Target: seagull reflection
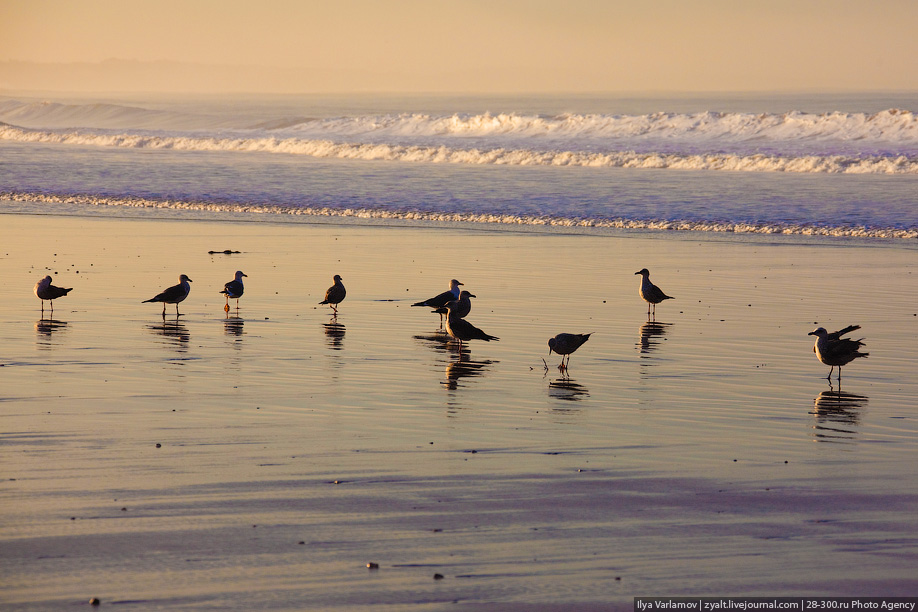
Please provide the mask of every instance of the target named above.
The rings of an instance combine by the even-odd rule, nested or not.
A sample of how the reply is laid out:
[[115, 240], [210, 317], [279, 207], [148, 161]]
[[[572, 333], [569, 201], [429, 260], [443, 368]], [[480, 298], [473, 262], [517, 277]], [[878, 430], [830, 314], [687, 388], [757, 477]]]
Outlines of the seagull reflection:
[[446, 365], [445, 373], [447, 381], [442, 382], [447, 389], [454, 390], [458, 388], [460, 379], [476, 377], [483, 375], [494, 361], [489, 360], [477, 361], [470, 360], [470, 351], [466, 348], [462, 348], [458, 353], [457, 358]]
[[564, 377], [549, 382], [549, 387], [548, 392], [550, 397], [557, 399], [568, 401], [579, 401], [589, 397], [589, 393], [587, 389], [570, 378]]
[[224, 320], [224, 324], [225, 334], [231, 336], [242, 336], [244, 333], [244, 319], [238, 316], [228, 316]]
[[155, 333], [160, 335], [180, 351], [185, 352], [188, 348], [188, 344], [190, 340], [190, 333], [184, 324], [178, 318], [174, 321], [165, 320], [161, 323], [147, 325], [146, 328]]
[[823, 391], [814, 399], [814, 415], [816, 420], [814, 436], [820, 441], [841, 441], [853, 439], [857, 433], [856, 428], [860, 421], [860, 410], [869, 402], [867, 397], [829, 388], [831, 390]]
[[450, 353], [450, 336], [444, 331], [439, 331], [428, 334], [418, 335], [414, 335], [413, 338], [423, 344], [432, 349], [439, 352], [446, 353]]
[[66, 329], [68, 323], [64, 321], [60, 321], [51, 319], [45, 319], [43, 318], [35, 322], [35, 329], [38, 335], [39, 345], [50, 346], [53, 344], [52, 339], [52, 335], [56, 332]]
[[328, 323], [323, 324], [324, 329], [328, 345], [331, 349], [338, 350], [343, 349], [343, 341], [345, 334], [345, 325], [337, 322], [337, 317], [333, 317]]
[[657, 348], [660, 343], [660, 338], [665, 335], [668, 327], [672, 325], [671, 323], [662, 323], [653, 321], [649, 321], [642, 324], [640, 328], [640, 341], [638, 345], [642, 354], [650, 353]]

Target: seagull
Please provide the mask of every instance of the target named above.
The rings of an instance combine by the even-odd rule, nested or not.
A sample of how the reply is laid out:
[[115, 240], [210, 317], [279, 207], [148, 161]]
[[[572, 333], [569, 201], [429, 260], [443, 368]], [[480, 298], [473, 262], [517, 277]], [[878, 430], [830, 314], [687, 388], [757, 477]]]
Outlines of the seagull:
[[448, 314], [446, 324], [446, 328], [449, 335], [458, 340], [461, 346], [462, 342], [477, 339], [486, 341], [499, 340], [496, 336], [489, 335], [473, 325], [458, 315], [459, 301], [447, 303]]
[[49, 274], [35, 284], [34, 291], [37, 297], [41, 300], [42, 314], [45, 299], [51, 301], [51, 311], [53, 315], [53, 300], [60, 297], [66, 296], [73, 288], [63, 288], [51, 285], [52, 278]]
[[475, 295], [470, 293], [469, 291], [464, 290], [460, 292], [458, 299], [448, 302], [443, 306], [433, 311], [434, 312], [443, 315], [448, 315], [448, 304], [455, 302], [454, 315], [460, 318], [464, 318], [470, 313], [471, 305], [470, 298], [478, 297]]
[[163, 318], [165, 318], [166, 310], [166, 304], [176, 304], [176, 316], [180, 316], [178, 309], [178, 304], [186, 299], [190, 291], [190, 284], [191, 280], [186, 274], [181, 274], [179, 278], [179, 284], [165, 289], [163, 292], [148, 300], [143, 301], [143, 303], [154, 302], [163, 302]]
[[[593, 332], [586, 334], [579, 334], [561, 333], [548, 340], [549, 350], [549, 355], [554, 352], [562, 356], [562, 362], [557, 368], [562, 371], [567, 370], [571, 354], [588, 341]], [[565, 354], [567, 357], [567, 365], [565, 362]]]
[[329, 304], [333, 310], [335, 315], [337, 315], [337, 305], [346, 298], [346, 290], [339, 275], [333, 275], [334, 285], [327, 290], [324, 300], [319, 303], [320, 305]]
[[[459, 286], [464, 284], [455, 279], [450, 280], [450, 289], [436, 296], [423, 301], [412, 304], [411, 306], [417, 306], [428, 307], [436, 309], [443, 307], [447, 302], [455, 300], [460, 297], [460, 293]], [[442, 318], [443, 313], [440, 313]]]
[[840, 337], [850, 332], [860, 329], [860, 325], [852, 325], [830, 334], [825, 328], [820, 327], [808, 334], [817, 337], [814, 347], [814, 351], [820, 361], [826, 365], [830, 365], [830, 371], [827, 379], [831, 381], [831, 375], [834, 368], [838, 366], [838, 381], [841, 377], [841, 367], [860, 357], [867, 357], [870, 353], [862, 353], [858, 351], [864, 344], [861, 338], [857, 340]]
[[649, 271], [645, 268], [635, 273], [635, 275], [642, 275], [642, 281], [639, 293], [642, 298], [648, 303], [648, 318], [651, 317], [651, 307], [653, 310], [653, 315], [655, 318], [655, 305], [667, 299], [674, 299], [667, 295], [658, 287], [649, 280]]
[[226, 283], [223, 290], [219, 292], [226, 295], [226, 305], [224, 310], [228, 312], [229, 308], [228, 300], [233, 297], [237, 302], [237, 311], [238, 309], [238, 301], [244, 292], [244, 286], [241, 278], [248, 276], [241, 271], [237, 271], [235, 274], [235, 279]]

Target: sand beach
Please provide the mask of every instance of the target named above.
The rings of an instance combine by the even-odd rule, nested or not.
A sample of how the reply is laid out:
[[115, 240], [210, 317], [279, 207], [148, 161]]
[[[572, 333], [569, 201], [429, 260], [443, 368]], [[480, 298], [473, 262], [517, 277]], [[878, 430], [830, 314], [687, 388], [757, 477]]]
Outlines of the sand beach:
[[[918, 591], [918, 376], [918, 245], [902, 241], [624, 231], [605, 235], [403, 224], [233, 218], [177, 211], [144, 217], [143, 211], [44, 215], [17, 213], [11, 204], [0, 217], [0, 419], [0, 608], [11, 610], [69, 609], [95, 598], [124, 610], [630, 610], [633, 596], [915, 595]], [[476, 296], [467, 319], [500, 341], [448, 342], [435, 314], [409, 305], [443, 291], [453, 277]], [[857, 323], [871, 356], [845, 367], [840, 387], [813, 354], [813, 328], [837, 329]], [[593, 333], [562, 376], [546, 342], [558, 332]], [[670, 295], [649, 324], [638, 291], [641, 267]], [[72, 291], [43, 316], [31, 287], [45, 274]], [[181, 273], [192, 279], [191, 293], [178, 309], [141, 303], [176, 282]], [[237, 269], [245, 272], [245, 294], [227, 315], [220, 291]], [[320, 302], [336, 273], [348, 289], [336, 319]]]

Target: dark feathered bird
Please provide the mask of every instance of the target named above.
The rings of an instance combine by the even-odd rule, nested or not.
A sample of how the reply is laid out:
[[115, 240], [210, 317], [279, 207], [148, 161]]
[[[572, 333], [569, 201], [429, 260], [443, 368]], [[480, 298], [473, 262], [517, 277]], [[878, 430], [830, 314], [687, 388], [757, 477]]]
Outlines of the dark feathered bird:
[[652, 283], [649, 278], [649, 271], [645, 268], [635, 273], [635, 275], [642, 275], [642, 280], [639, 292], [641, 297], [648, 303], [648, 317], [655, 316], [655, 305], [667, 299], [675, 299], [670, 296], [666, 295], [660, 288]]
[[234, 280], [226, 283], [223, 290], [219, 293], [226, 295], [226, 303], [225, 310], [228, 311], [229, 307], [228, 300], [231, 298], [236, 299], [237, 303], [237, 311], [238, 309], [238, 301], [244, 292], [244, 285], [241, 279], [248, 276], [241, 271], [236, 271]]
[[459, 286], [464, 284], [453, 278], [450, 282], [450, 289], [433, 297], [426, 300], [415, 303], [410, 306], [415, 307], [427, 307], [435, 309], [434, 312], [440, 314], [442, 324], [443, 317], [446, 313], [445, 306], [447, 302], [459, 299], [460, 295]]
[[458, 302], [449, 302], [446, 306], [449, 312], [446, 323], [446, 328], [449, 335], [460, 341], [460, 343], [474, 339], [488, 341], [500, 339], [495, 336], [489, 335], [482, 330], [476, 327], [458, 315]]
[[337, 305], [345, 299], [346, 295], [346, 290], [339, 275], [334, 275], [333, 279], [334, 283], [326, 292], [324, 300], [318, 304], [323, 305], [328, 304], [333, 309], [335, 316], [337, 313]]
[[51, 311], [53, 315], [53, 300], [67, 295], [73, 288], [63, 288], [51, 285], [52, 276], [46, 276], [35, 284], [34, 291], [37, 297], [41, 300], [42, 313], [45, 299], [51, 301]]
[[176, 315], [179, 316], [178, 304], [186, 299], [190, 291], [190, 284], [191, 280], [186, 274], [181, 274], [179, 278], [179, 284], [169, 287], [159, 294], [152, 298], [144, 301], [143, 303], [154, 302], [163, 302], [163, 317], [165, 317], [166, 311], [166, 304], [176, 304]]
[[831, 367], [827, 379], [831, 380], [831, 375], [834, 368], [838, 366], [838, 381], [841, 377], [841, 367], [860, 357], [867, 357], [870, 353], [862, 353], [858, 350], [864, 346], [862, 339], [841, 338], [848, 333], [860, 329], [860, 325], [851, 325], [841, 330], [830, 333], [824, 328], [820, 327], [808, 334], [817, 337], [814, 347], [814, 351], [821, 362]]
[[451, 302], [455, 302], [454, 311], [454, 315], [460, 318], [464, 318], [469, 314], [471, 307], [471, 303], [470, 298], [478, 297], [468, 291], [461, 291], [457, 300], [453, 300], [442, 307], [435, 310], [433, 312], [443, 315], [448, 315], [449, 311], [447, 307]]
[[412, 306], [424, 306], [437, 309], [444, 306], [448, 302], [459, 298], [460, 294], [459, 286], [464, 284], [455, 279], [450, 280], [450, 289], [433, 297], [423, 301], [412, 304]]
[[[569, 364], [570, 355], [586, 342], [587, 342], [592, 334], [592, 332], [587, 334], [579, 334], [561, 333], [548, 340], [549, 350], [549, 354], [554, 352], [562, 356], [562, 360], [558, 368], [563, 371], [566, 370]], [[567, 356], [567, 363], [565, 363], [565, 356]]]

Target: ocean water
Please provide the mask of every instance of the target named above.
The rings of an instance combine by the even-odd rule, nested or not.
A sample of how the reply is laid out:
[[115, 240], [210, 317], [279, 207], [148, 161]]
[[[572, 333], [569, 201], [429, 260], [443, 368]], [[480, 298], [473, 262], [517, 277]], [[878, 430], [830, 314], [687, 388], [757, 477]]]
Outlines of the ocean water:
[[0, 197], [36, 213], [102, 205], [266, 215], [303, 215], [413, 223], [488, 224], [493, 228], [550, 227], [589, 232], [641, 229], [914, 240], [918, 235], [918, 94], [641, 97], [503, 98], [285, 96], [87, 98], [0, 96]]

